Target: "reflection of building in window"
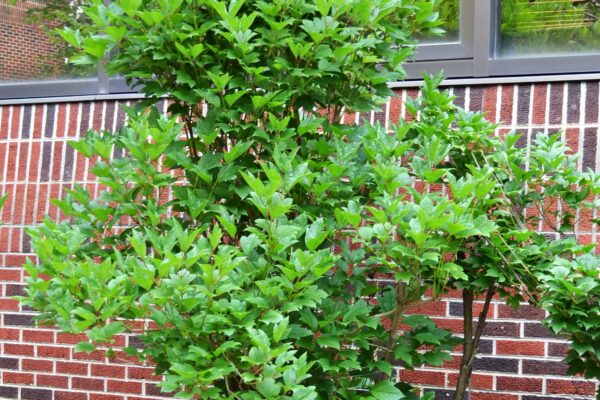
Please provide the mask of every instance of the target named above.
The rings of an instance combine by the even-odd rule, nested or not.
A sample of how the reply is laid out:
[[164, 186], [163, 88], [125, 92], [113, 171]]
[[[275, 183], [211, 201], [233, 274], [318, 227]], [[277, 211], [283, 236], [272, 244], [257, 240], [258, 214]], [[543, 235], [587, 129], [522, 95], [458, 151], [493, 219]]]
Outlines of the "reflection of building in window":
[[40, 6], [41, 1], [22, 1], [10, 2], [6, 0], [0, 0], [0, 81], [18, 81], [58, 77], [64, 74], [65, 62], [61, 47], [54, 42], [40, 23], [33, 23], [28, 20], [28, 11]]
[[500, 55], [511, 55], [561, 53], [584, 52], [597, 51], [600, 47], [600, 1], [596, 0], [503, 0], [502, 5]]

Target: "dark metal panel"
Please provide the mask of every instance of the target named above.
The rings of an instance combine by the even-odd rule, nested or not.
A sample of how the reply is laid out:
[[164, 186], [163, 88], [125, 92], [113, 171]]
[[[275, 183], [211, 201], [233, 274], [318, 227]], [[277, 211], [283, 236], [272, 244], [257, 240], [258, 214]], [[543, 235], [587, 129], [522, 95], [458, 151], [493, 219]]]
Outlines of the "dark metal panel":
[[135, 88], [133, 89], [129, 86], [128, 86], [124, 78], [120, 77], [114, 77], [109, 79], [108, 88], [108, 93], [138, 93], [140, 88]]
[[445, 60], [443, 61], [437, 61], [417, 62], [407, 63], [404, 67], [407, 73], [407, 79], [422, 79], [423, 74], [434, 74], [443, 71], [446, 77], [473, 77], [473, 60]]
[[4, 83], [0, 84], [0, 99], [18, 99], [36, 97], [70, 96], [95, 94], [99, 93], [98, 78], [89, 78], [87, 79], [72, 79], [64, 80], [42, 81], [11, 83]]
[[537, 57], [501, 59], [489, 60], [489, 76], [495, 76], [534, 75], [540, 74], [569, 73], [595, 73], [600, 72], [600, 55], [572, 55], [568, 56], [559, 56]]

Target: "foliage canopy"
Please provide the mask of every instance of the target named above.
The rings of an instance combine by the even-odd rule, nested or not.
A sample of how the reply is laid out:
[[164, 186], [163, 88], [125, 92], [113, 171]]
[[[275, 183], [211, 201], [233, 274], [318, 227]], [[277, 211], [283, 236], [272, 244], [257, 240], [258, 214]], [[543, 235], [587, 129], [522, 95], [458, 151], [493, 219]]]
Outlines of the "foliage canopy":
[[[119, 133], [92, 132], [72, 146], [95, 162], [93, 172], [107, 189], [96, 199], [80, 186], [56, 203], [69, 219], [59, 225], [49, 220], [30, 234], [40, 263], [27, 263], [29, 289], [23, 301], [41, 312], [40, 318], [71, 332], [86, 332], [91, 343], [81, 343], [77, 349], [89, 351], [96, 345], [111, 347], [115, 333], [138, 333], [146, 347], [127, 351], [157, 363], [157, 373], [165, 375], [164, 389], [184, 398], [275, 399], [355, 399], [388, 400], [419, 397], [419, 391], [394, 379], [396, 362], [409, 369], [425, 364], [441, 365], [460, 341], [425, 316], [406, 314], [427, 295], [435, 298], [452, 288], [463, 290], [465, 301], [465, 347], [457, 398], [464, 394], [485, 320], [482, 316], [473, 332], [472, 298], [487, 292], [486, 305], [496, 292], [513, 304], [525, 300], [542, 305], [552, 312], [549, 323], [557, 333], [571, 333], [577, 355], [569, 358], [575, 371], [597, 376], [596, 328], [578, 311], [565, 318], [565, 309], [585, 306], [583, 296], [571, 297], [569, 290], [594, 291], [598, 282], [589, 269], [596, 259], [590, 246], [579, 245], [570, 231], [581, 209], [591, 208], [600, 189], [596, 173], [579, 171], [560, 137], [539, 135], [529, 153], [514, 134], [500, 139], [482, 115], [454, 107], [451, 96], [437, 88], [442, 76], [426, 78], [421, 97], [406, 106], [418, 118], [393, 125], [342, 124], [344, 114], [377, 110], [392, 93], [386, 83], [403, 78], [402, 64], [412, 53], [411, 35], [438, 29], [432, 2], [419, 0], [277, 0], [273, 1], [163, 0], [117, 0], [106, 6], [98, 0], [84, 10], [94, 25], [84, 32], [69, 27], [60, 34], [82, 53], [74, 62], [86, 65], [108, 57], [106, 70], [123, 75], [149, 97], [137, 110], [129, 110], [129, 122]], [[540, 218], [562, 238], [551, 242], [531, 227]], [[172, 100], [167, 117], [151, 107], [164, 95]], [[127, 322], [137, 319], [148, 322], [142, 330]], [[523, 213], [529, 207], [536, 207], [537, 215]], [[562, 204], [558, 209], [547, 206], [551, 201]]]

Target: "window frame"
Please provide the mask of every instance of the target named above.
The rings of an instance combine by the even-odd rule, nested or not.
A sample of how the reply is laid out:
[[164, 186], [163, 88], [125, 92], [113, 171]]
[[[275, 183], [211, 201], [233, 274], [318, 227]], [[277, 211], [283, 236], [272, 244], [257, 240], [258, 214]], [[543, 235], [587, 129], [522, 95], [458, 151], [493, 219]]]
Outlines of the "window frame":
[[501, 58], [497, 57], [497, 52], [500, 35], [499, 22], [501, 0], [480, 0], [470, 4], [468, 0], [461, 0], [461, 9], [472, 5], [473, 14], [471, 20], [464, 21], [461, 13], [461, 30], [468, 29], [473, 34], [473, 56], [469, 58], [461, 57], [461, 53], [455, 53], [454, 57], [442, 60], [424, 60], [417, 58], [412, 62], [406, 65], [407, 79], [421, 79], [424, 72], [429, 73], [435, 73], [443, 70], [446, 78], [479, 78], [486, 77], [491, 79], [495, 78], [514, 77], [560, 74], [592, 74], [600, 72], [600, 50], [595, 54], [580, 54], [521, 57]]

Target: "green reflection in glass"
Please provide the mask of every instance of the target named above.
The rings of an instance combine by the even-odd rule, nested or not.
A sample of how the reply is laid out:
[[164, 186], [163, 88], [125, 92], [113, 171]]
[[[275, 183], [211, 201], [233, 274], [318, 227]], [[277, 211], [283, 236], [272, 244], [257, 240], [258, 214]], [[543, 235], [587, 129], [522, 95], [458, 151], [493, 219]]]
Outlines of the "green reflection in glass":
[[600, 2], [596, 0], [502, 0], [501, 5], [499, 55], [507, 57], [553, 54], [592, 53], [600, 51]]
[[460, 0], [438, 0], [436, 10], [439, 14], [439, 19], [444, 22], [439, 27], [446, 32], [442, 35], [423, 35], [417, 38], [421, 42], [429, 43], [458, 41], [460, 25]]

